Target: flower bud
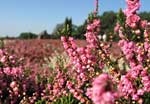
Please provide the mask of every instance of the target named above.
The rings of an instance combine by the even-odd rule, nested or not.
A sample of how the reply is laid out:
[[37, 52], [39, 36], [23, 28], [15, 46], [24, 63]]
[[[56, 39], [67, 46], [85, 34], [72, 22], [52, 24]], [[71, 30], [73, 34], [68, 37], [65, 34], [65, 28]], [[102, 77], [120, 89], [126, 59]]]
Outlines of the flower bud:
[[135, 29], [135, 34], [138, 35], [142, 34], [141, 33], [141, 32], [138, 28], [136, 31]]

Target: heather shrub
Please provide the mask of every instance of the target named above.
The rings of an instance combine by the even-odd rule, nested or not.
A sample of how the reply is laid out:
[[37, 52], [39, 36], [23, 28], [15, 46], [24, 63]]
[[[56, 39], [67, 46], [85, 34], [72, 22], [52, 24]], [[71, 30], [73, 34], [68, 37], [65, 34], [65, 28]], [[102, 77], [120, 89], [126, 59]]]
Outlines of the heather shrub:
[[4, 49], [0, 49], [0, 85], [1, 83], [0, 90], [0, 102], [4, 104], [15, 104], [19, 103], [22, 99], [23, 97], [28, 96], [32, 96], [32, 94], [37, 90], [33, 87], [36, 87], [36, 84], [32, 78], [30, 78], [30, 76], [25, 74], [25, 68], [24, 68], [22, 60], [13, 55], [9, 55]]

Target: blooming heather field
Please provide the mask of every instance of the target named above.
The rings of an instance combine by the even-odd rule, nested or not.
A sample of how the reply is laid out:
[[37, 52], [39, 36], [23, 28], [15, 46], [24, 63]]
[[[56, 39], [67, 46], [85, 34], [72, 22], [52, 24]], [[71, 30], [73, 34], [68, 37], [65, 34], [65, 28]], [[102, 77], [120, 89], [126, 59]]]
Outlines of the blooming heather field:
[[[24, 58], [27, 63], [28, 64], [32, 65], [37, 64], [42, 65], [44, 63], [44, 59], [45, 57], [49, 57], [53, 55], [55, 52], [62, 53], [64, 52], [64, 50], [62, 42], [60, 40], [44, 39], [35, 39], [31, 40], [5, 40], [5, 47], [9, 52], [14, 54], [18, 56], [19, 57], [20, 57]], [[78, 45], [79, 46], [85, 46], [86, 42], [83, 40], [76, 40], [76, 42]]]
[[[37, 64], [42, 65], [44, 62], [44, 58], [46, 57], [50, 57], [55, 53], [57, 52], [61, 54], [62, 53], [64, 52], [63, 43], [58, 39], [59, 40], [47, 39], [39, 39], [25, 40], [21, 40], [17, 39], [15, 40], [5, 40], [5, 49], [7, 49], [9, 53], [11, 53], [17, 55], [19, 57], [23, 58], [26, 62], [28, 64], [33, 65], [39, 63]], [[111, 50], [114, 57], [118, 57], [121, 53], [120, 47], [118, 46], [116, 42], [111, 43], [112, 45]], [[86, 46], [86, 44], [87, 44], [85, 40], [77, 40], [75, 41], [79, 47]], [[106, 43], [105, 41], [104, 43]]]
[[117, 16], [118, 20], [115, 28], [114, 33], [118, 35], [120, 39], [119, 41], [115, 43], [99, 41], [98, 36], [101, 26], [101, 22], [98, 17], [98, 0], [96, 0], [96, 8], [87, 21], [87, 26], [85, 36], [86, 40], [76, 40], [72, 37], [64, 36], [61, 37], [61, 41], [59, 40], [6, 40], [4, 46], [0, 50], [0, 104], [150, 104], [150, 22], [143, 20], [138, 16], [137, 12], [140, 7], [140, 0], [126, 0], [127, 7], [124, 11], [120, 10]]

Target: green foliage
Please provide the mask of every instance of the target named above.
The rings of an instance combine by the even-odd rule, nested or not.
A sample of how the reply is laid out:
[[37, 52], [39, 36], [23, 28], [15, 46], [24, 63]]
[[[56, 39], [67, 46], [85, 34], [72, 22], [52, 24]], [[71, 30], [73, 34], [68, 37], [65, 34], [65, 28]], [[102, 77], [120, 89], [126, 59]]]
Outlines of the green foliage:
[[122, 10], [123, 9], [120, 9], [117, 15], [117, 19], [119, 24], [121, 24], [122, 27], [124, 27], [126, 18]]
[[149, 104], [150, 102], [150, 93], [145, 93], [143, 97], [144, 101], [143, 104]]
[[86, 31], [87, 22], [85, 20], [84, 24], [81, 25], [77, 27], [77, 29], [75, 33], [74, 34], [74, 38], [79, 39], [85, 39], [84, 33], [85, 35]]
[[2, 39], [0, 39], [0, 49], [3, 49], [4, 47], [4, 40]]
[[70, 60], [69, 61], [69, 57], [65, 54], [67, 53], [63, 53], [59, 54], [58, 52], [54, 52], [56, 53], [52, 54], [52, 56], [47, 58], [48, 57], [44, 58], [45, 64], [42, 66], [48, 66], [50, 69], [55, 70], [57, 67], [58, 65], [61, 69], [65, 69], [67, 64], [68, 64]]
[[[100, 18], [101, 22], [101, 29], [100, 34], [102, 34], [106, 33], [107, 35], [107, 37], [113, 36], [113, 41], [117, 41], [118, 39], [117, 35], [116, 37], [114, 33], [114, 28], [116, 24], [117, 21], [123, 26], [125, 22], [125, 16], [122, 10], [120, 8], [119, 13], [116, 13], [112, 11], [107, 11], [105, 12], [101, 15], [97, 16], [97, 18]], [[70, 19], [66, 18], [64, 22], [65, 23], [59, 24], [57, 24], [52, 34], [51, 38], [59, 38], [63, 35], [71, 36], [77, 39], [85, 39], [84, 35], [86, 32], [87, 20], [84, 21], [82, 25], [77, 26], [73, 24], [72, 23], [72, 19]], [[142, 20], [148, 20], [149, 22], [150, 18], [150, 12], [140, 12], [139, 14]], [[93, 12], [92, 14], [91, 12], [88, 16], [88, 22], [92, 21], [94, 18]]]
[[142, 20], [146, 20], [150, 21], [150, 12], [140, 12], [139, 15], [140, 16]]
[[116, 13], [112, 12], [114, 11], [108, 11], [110, 12], [105, 12], [100, 16], [99, 17], [101, 21], [101, 34], [107, 33], [108, 35], [109, 32], [113, 32], [114, 28], [114, 27], [116, 24], [116, 22], [117, 18]]
[[54, 104], [80, 104], [78, 100], [74, 98], [72, 94], [67, 95], [69, 96], [63, 96], [60, 98], [53, 102], [51, 103]]
[[34, 103], [36, 104], [46, 104], [46, 101], [44, 100], [38, 100], [38, 101]]
[[73, 35], [72, 34], [72, 19], [70, 19], [66, 18], [64, 25], [64, 27], [63, 31], [62, 31], [64, 35], [69, 36]]
[[23, 32], [25, 33], [21, 33], [19, 37], [19, 39], [33, 39], [37, 38], [37, 35], [33, 33], [29, 32]]
[[76, 33], [77, 27], [78, 26], [73, 25], [72, 23], [72, 19], [70, 18], [71, 19], [67, 18], [66, 18], [64, 22], [64, 23], [56, 25], [56, 26], [53, 32], [52, 33], [52, 37], [55, 38], [59, 38], [63, 35], [68, 36], [73, 36], [73, 38]]
[[88, 22], [92, 22], [95, 17], [93, 13], [90, 13], [88, 16]]

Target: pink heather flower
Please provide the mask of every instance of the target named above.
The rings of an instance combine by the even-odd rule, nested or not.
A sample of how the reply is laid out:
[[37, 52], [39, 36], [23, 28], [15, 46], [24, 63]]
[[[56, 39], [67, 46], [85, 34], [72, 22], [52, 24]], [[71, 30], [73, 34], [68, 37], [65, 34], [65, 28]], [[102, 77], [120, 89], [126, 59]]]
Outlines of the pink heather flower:
[[90, 31], [94, 29], [94, 26], [91, 24], [87, 26], [87, 30]]
[[73, 52], [73, 49], [70, 48], [66, 51], [70, 54]]
[[51, 84], [47, 84], [47, 85], [48, 90], [51, 90], [51, 86], [52, 88]]
[[5, 74], [10, 75], [11, 75], [11, 69], [8, 67], [7, 67], [3, 69]]
[[138, 75], [139, 77], [140, 71], [144, 68], [140, 65], [134, 67], [128, 71], [127, 75], [130, 75], [131, 78], [136, 79], [137, 79]]
[[129, 61], [131, 61], [129, 63], [131, 68], [135, 67], [136, 65], [136, 63], [134, 59], [130, 59]]
[[66, 42], [67, 41], [66, 37], [62, 36], [61, 37], [61, 41]]
[[137, 55], [137, 60], [140, 62], [144, 61], [143, 60], [143, 56], [139, 55]]
[[127, 17], [126, 19], [126, 23], [132, 28], [135, 29], [137, 26], [138, 21], [139, 23], [140, 18], [137, 14], [136, 16], [136, 11], [139, 10], [140, 6], [140, 1], [138, 0], [126, 0], [128, 8], [127, 6], [127, 8], [124, 12]]
[[122, 39], [122, 41], [121, 39], [118, 43], [118, 45], [121, 47], [125, 46], [123, 45], [126, 44], [126, 41]]
[[3, 56], [0, 60], [3, 64], [6, 60], [6, 56]]
[[69, 41], [74, 41], [73, 37], [69, 37]]
[[142, 34], [141, 33], [141, 32], [138, 28], [136, 31], [135, 29], [135, 34], [138, 35]]
[[145, 28], [147, 24], [147, 20], [142, 20], [140, 23], [141, 28], [145, 29]]
[[14, 92], [18, 92], [19, 91], [18, 87], [14, 87], [13, 90]]
[[[145, 69], [143, 69], [143, 66], [139, 64], [139, 65], [133, 67], [129, 70], [125, 76], [122, 76], [120, 81], [118, 87], [122, 95], [122, 96], [126, 96], [127, 98], [130, 97], [134, 100], [137, 101], [139, 100], [141, 96], [144, 96], [142, 95], [146, 92], [150, 92], [150, 77]], [[136, 83], [137, 79], [139, 83], [140, 81], [140, 84], [136, 85]], [[142, 89], [141, 87], [142, 84]]]
[[125, 38], [124, 34], [123, 34], [122, 30], [119, 29], [119, 37], [123, 39]]
[[135, 51], [140, 54], [142, 53], [143, 47], [137, 47]]
[[93, 25], [98, 27], [99, 25], [100, 27], [100, 20], [98, 19], [94, 19], [93, 21]]
[[118, 97], [117, 90], [116, 92], [113, 88], [113, 84], [111, 78], [107, 75], [109, 74], [104, 74], [106, 73], [102, 74], [96, 78], [94, 80], [92, 84], [94, 86], [90, 89], [89, 89], [87, 94], [88, 94], [91, 99], [92, 99], [95, 104], [114, 104], [115, 99]]
[[[99, 19], [95, 19], [94, 18], [93, 23], [87, 25], [87, 30], [88, 30], [85, 35], [87, 43], [88, 43], [87, 47], [95, 49], [97, 47], [98, 39], [97, 34], [98, 36], [98, 30], [100, 26], [100, 20]], [[96, 30], [96, 31], [95, 32], [95, 30]]]
[[10, 61], [12, 59], [14, 59], [14, 56], [9, 56]]
[[143, 99], [139, 99], [138, 102], [139, 104], [143, 104]]
[[141, 76], [143, 77], [147, 75], [147, 70], [145, 69], [144, 68], [141, 72]]
[[135, 92], [133, 88], [132, 82], [128, 80], [129, 79], [125, 76], [122, 76], [120, 81], [118, 85], [118, 89], [119, 89], [122, 96], [127, 96], [127, 97], [131, 94]]
[[150, 44], [148, 42], [144, 42], [144, 48], [147, 52], [150, 46]]
[[22, 69], [19, 67], [14, 67], [13, 69], [12, 67], [11, 73], [12, 75], [17, 76], [21, 75], [22, 73]]
[[71, 89], [73, 85], [71, 81], [67, 81], [67, 85], [66, 83], [68, 89]]
[[68, 50], [69, 46], [67, 42], [63, 42], [63, 45], [66, 50], [67, 48]]
[[79, 53], [84, 54], [85, 50], [85, 48], [81, 47], [79, 48], [77, 48], [77, 52]]
[[140, 7], [140, 1], [138, 0], [126, 0], [128, 8], [123, 12], [128, 16], [132, 15], [132, 14], [136, 13], [137, 9], [138, 11]]
[[92, 98], [92, 91], [93, 93], [92, 88], [87, 88], [86, 94], [91, 100]]
[[132, 15], [127, 17], [126, 22], [131, 28], [133, 24], [134, 23], [138, 23], [140, 21], [140, 17], [138, 15], [134, 14]]
[[82, 62], [86, 64], [87, 62], [87, 57], [85, 55], [81, 55], [80, 57], [82, 61]]
[[15, 81], [14, 81], [10, 83], [10, 87], [13, 88], [15, 88], [17, 86], [17, 82]]
[[136, 29], [137, 27], [136, 23], [131, 23], [130, 26], [132, 29]]
[[132, 97], [132, 99], [136, 101], [139, 100], [139, 96], [137, 94], [133, 94]]
[[105, 64], [103, 64], [105, 63], [100, 61], [99, 64], [99, 68], [102, 69], [103, 69]]
[[4, 55], [4, 52], [1, 48], [0, 51], [0, 55]]
[[120, 25], [121, 24], [117, 23], [114, 29], [114, 32], [119, 32], [120, 26]]
[[144, 94], [144, 90], [142, 89], [138, 89], [137, 93], [139, 96]]
[[73, 49], [76, 49], [77, 47], [76, 43], [73, 41], [70, 42]]
[[110, 92], [107, 92], [103, 94], [102, 97], [103, 101], [102, 99], [101, 103], [98, 104], [114, 104], [115, 100], [115, 96]]
[[149, 34], [145, 29], [144, 33], [144, 37], [147, 38], [148, 38]]

